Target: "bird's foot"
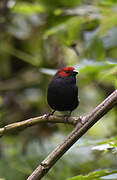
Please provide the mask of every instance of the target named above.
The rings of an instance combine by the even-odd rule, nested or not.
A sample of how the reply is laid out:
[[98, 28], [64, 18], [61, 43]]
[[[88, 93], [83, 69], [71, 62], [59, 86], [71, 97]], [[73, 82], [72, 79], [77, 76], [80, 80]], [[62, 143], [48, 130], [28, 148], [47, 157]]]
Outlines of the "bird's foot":
[[55, 110], [51, 111], [53, 112], [47, 114], [46, 117], [47, 122], [48, 120], [48, 118], [55, 113]]
[[64, 115], [64, 122], [67, 123], [68, 123], [68, 120], [71, 115], [72, 114], [67, 114], [69, 115]]

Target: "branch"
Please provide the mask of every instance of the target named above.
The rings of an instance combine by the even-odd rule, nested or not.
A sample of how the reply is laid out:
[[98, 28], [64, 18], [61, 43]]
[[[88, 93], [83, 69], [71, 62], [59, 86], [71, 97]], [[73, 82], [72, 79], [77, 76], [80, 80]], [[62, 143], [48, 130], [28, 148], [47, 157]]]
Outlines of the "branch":
[[109, 96], [100, 104], [89, 114], [88, 115], [83, 117], [77, 124], [73, 130], [63, 142], [55, 148], [56, 149], [52, 151], [45, 160], [41, 162], [41, 163], [33, 172], [27, 179], [28, 180], [36, 180], [36, 179], [40, 180], [51, 168], [63, 155], [79, 138], [87, 132], [89, 128], [90, 128], [102, 117], [111, 109], [117, 104], [117, 90], [116, 90]]
[[45, 123], [43, 122], [48, 123], [46, 122], [53, 123], [65, 123], [69, 124], [76, 125], [79, 119], [78, 117], [69, 117], [66, 123], [65, 117], [61, 116], [49, 116], [48, 121], [46, 117], [48, 116], [47, 115], [43, 115], [43, 116], [32, 118], [30, 118], [30, 119], [19, 122], [14, 123], [7, 125], [2, 128], [0, 128], [0, 136], [2, 136], [9, 133], [16, 131], [20, 131], [24, 129], [25, 128], [35, 125], [39, 123]]

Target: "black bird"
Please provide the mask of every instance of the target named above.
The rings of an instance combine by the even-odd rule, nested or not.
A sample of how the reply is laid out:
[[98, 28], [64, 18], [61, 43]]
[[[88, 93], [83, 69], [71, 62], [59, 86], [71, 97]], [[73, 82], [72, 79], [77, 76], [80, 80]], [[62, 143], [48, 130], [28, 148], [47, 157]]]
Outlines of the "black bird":
[[79, 105], [78, 92], [78, 86], [76, 84], [76, 75], [79, 73], [74, 69], [76, 68], [70, 67], [65, 67], [61, 69], [60, 69], [55, 75], [51, 81], [48, 86], [47, 99], [48, 103], [53, 110], [55, 110], [50, 114], [54, 114], [55, 111], [70, 111], [70, 113]]

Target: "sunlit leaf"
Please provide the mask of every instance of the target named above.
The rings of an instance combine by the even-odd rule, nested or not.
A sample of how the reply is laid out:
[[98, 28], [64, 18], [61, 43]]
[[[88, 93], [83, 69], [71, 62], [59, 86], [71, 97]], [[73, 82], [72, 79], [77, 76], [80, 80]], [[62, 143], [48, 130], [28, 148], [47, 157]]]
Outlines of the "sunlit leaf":
[[100, 35], [104, 35], [106, 33], [112, 28], [117, 26], [117, 20], [116, 22], [117, 17], [117, 13], [110, 10], [111, 9], [106, 10], [104, 9], [102, 13], [103, 13], [103, 18], [101, 20], [101, 24], [99, 33]]
[[16, 3], [12, 10], [14, 11], [12, 12], [19, 13], [27, 15], [30, 15], [36, 13], [43, 13], [47, 10], [46, 9], [42, 4], [33, 3], [35, 4], [29, 3], [25, 3], [21, 2], [23, 3]]
[[98, 0], [97, 3], [98, 1], [99, 5], [110, 6], [117, 5], [117, 0]]
[[80, 175], [72, 178], [66, 179], [69, 180], [91, 180], [96, 179], [94, 180], [99, 180], [99, 178], [107, 176], [108, 178], [108, 175], [115, 174], [115, 177], [117, 177], [117, 170], [115, 171], [101, 170], [100, 171], [96, 171], [88, 174], [89, 175], [82, 176], [84, 175]]

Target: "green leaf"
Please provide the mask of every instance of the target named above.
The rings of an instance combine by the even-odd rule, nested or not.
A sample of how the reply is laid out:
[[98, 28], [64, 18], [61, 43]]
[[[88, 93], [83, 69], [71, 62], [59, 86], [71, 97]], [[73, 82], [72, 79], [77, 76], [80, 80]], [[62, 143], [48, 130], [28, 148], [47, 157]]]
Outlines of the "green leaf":
[[47, 10], [46, 9], [42, 4], [33, 3], [35, 4], [27, 3], [22, 3], [24, 2], [20, 3], [15, 3], [17, 4], [13, 7], [12, 11], [16, 13], [22, 13], [20, 14], [30, 15], [36, 13], [43, 13]]
[[[113, 148], [116, 148], [117, 146], [117, 136], [111, 138], [110, 139], [98, 141], [98, 142], [93, 141], [89, 141], [88, 143], [88, 141], [84, 142], [84, 145], [82, 146], [89, 146], [93, 145], [94, 149], [96, 146], [103, 145], [106, 145], [104, 148], [107, 149], [105, 148], [109, 149], [107, 148], [110, 146]], [[107, 145], [108, 145], [109, 145], [108, 147]], [[102, 146], [100, 146], [100, 147], [101, 147]], [[98, 147], [97, 148], [98, 150]], [[99, 148], [99, 150], [100, 150], [100, 149]]]
[[98, 0], [98, 4], [100, 5], [109, 6], [109, 7], [117, 4], [117, 0]]
[[102, 9], [102, 14], [103, 18], [101, 18], [100, 22], [101, 24], [99, 32], [99, 35], [105, 35], [105, 33], [106, 33], [112, 28], [117, 26], [117, 13], [113, 11], [110, 9]]
[[88, 58], [92, 58], [97, 60], [100, 61], [105, 60], [106, 54], [104, 46], [102, 40], [97, 37], [95, 37], [92, 42], [90, 46], [88, 48], [86, 52], [86, 56], [87, 54]]
[[79, 18], [75, 16], [60, 16], [60, 20], [55, 22], [60, 22], [55, 25], [50, 27], [45, 33], [44, 37], [47, 38], [50, 36], [55, 35], [56, 35], [59, 40], [64, 44], [68, 46], [69, 46], [74, 43], [79, 39], [81, 39], [81, 35], [79, 30], [84, 21], [84, 18]]
[[100, 180], [98, 179], [104, 176], [106, 176], [117, 173], [117, 170], [113, 171], [103, 170], [101, 170], [99, 171], [92, 172], [87, 175], [83, 176], [83, 175], [76, 176], [68, 179], [66, 180], [95, 180], [93, 179], [98, 180]]
[[117, 59], [117, 47], [113, 48], [112, 48], [108, 50], [109, 57], [116, 59]]
[[40, 0], [40, 2], [44, 4], [46, 6], [50, 8], [53, 7], [53, 8], [62, 7], [70, 7], [70, 8], [78, 6], [82, 1], [83, 0], [68, 0], [70, 1], [66, 0]]
[[114, 83], [116, 90], [117, 88], [117, 77], [115, 80], [115, 85]]
[[100, 25], [100, 21], [97, 19], [88, 19], [86, 23], [83, 24], [83, 28], [85, 31], [89, 31], [95, 29]]
[[97, 77], [98, 77], [99, 80], [100, 78], [100, 82], [104, 81], [110, 83], [114, 85], [115, 81], [117, 78], [117, 65], [115, 64], [110, 64], [109, 62], [108, 66], [109, 64], [108, 68], [102, 71], [101, 70]]

